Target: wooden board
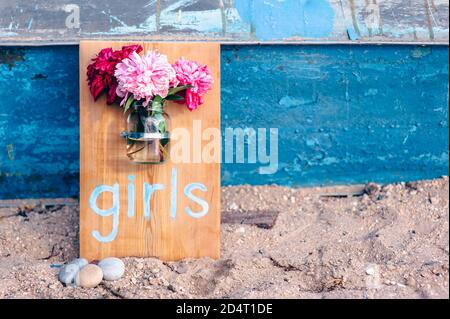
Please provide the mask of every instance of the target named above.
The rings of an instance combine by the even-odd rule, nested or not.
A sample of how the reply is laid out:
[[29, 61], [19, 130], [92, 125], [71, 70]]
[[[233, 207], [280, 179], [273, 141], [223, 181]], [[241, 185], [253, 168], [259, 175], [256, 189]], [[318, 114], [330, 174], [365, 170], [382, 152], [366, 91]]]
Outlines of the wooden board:
[[80, 39], [93, 39], [128, 40], [135, 39], [151, 41], [186, 40], [220, 41], [227, 43], [273, 43], [335, 42], [346, 43], [392, 43], [448, 43], [449, 37], [448, 0], [264, 0], [145, 0], [123, 1], [97, 0], [94, 5], [91, 0], [9, 0], [0, 2], [0, 43], [13, 45], [30, 44], [78, 43]]
[[[106, 47], [118, 48], [129, 43], [93, 41], [82, 41], [80, 45], [80, 242], [81, 256], [90, 260], [111, 256], [159, 257], [164, 260], [177, 260], [190, 257], [195, 258], [207, 256], [219, 259], [220, 245], [220, 163], [189, 163], [175, 164], [171, 161], [161, 165], [136, 165], [131, 163], [126, 156], [126, 143], [120, 136], [120, 132], [126, 130], [125, 117], [119, 105], [107, 106], [104, 98], [95, 102], [89, 92], [85, 75], [87, 66], [98, 51]], [[189, 112], [185, 106], [169, 103], [166, 109], [172, 120], [172, 128], [185, 128], [192, 134], [194, 120], [201, 120], [202, 129], [213, 128], [220, 129], [220, 46], [215, 43], [141, 43], [144, 47], [144, 51], [155, 49], [168, 56], [171, 63], [181, 56], [210, 66], [214, 79], [213, 89], [207, 94], [204, 105], [194, 112]], [[113, 226], [113, 216], [103, 217], [94, 212], [89, 202], [93, 190], [99, 185], [113, 185], [117, 183], [120, 189], [118, 228], [118, 233], [113, 241], [101, 243], [93, 237], [93, 232], [97, 231], [103, 236], [111, 233]], [[207, 187], [206, 193], [197, 190], [192, 193], [209, 204], [208, 214], [201, 218], [194, 218], [187, 215], [184, 208], [188, 207], [193, 211], [199, 211], [199, 205], [186, 197], [184, 187], [191, 183], [200, 183]], [[166, 189], [155, 192], [150, 201], [150, 218], [145, 220], [143, 212], [143, 186], [144, 182], [164, 185]], [[135, 186], [134, 217], [128, 217], [128, 192], [129, 176], [135, 176]], [[96, 203], [100, 209], [108, 209], [112, 207], [112, 193], [105, 193], [97, 198]], [[170, 216], [172, 190], [177, 195], [176, 218]], [[172, 180], [173, 168], [177, 171], [176, 188]], [[203, 140], [202, 147], [209, 142]]]

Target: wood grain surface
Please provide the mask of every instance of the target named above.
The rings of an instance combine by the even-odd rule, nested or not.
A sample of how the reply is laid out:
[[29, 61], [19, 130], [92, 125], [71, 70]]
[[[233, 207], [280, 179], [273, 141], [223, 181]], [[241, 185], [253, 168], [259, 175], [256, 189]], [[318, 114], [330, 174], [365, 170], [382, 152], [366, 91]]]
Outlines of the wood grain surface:
[[[118, 105], [107, 106], [104, 97], [94, 103], [86, 82], [86, 67], [97, 52], [106, 47], [119, 48], [130, 43], [120, 42], [82, 41], [80, 45], [80, 242], [81, 256], [90, 260], [111, 256], [123, 257], [128, 256], [144, 257], [151, 256], [167, 260], [175, 260], [208, 256], [214, 258], [219, 258], [220, 252], [220, 163], [189, 163], [175, 164], [170, 161], [161, 165], [137, 165], [130, 162], [126, 155], [126, 142], [119, 136], [120, 132], [126, 130], [126, 118]], [[220, 48], [218, 43], [141, 43], [144, 47], [144, 52], [155, 49], [168, 56], [171, 63], [182, 56], [208, 65], [213, 73], [214, 81], [213, 89], [207, 94], [204, 105], [194, 112], [189, 112], [185, 106], [169, 103], [165, 109], [172, 119], [172, 128], [184, 128], [192, 133], [192, 124], [194, 120], [201, 120], [202, 128], [220, 128]], [[103, 235], [110, 233], [112, 229], [112, 216], [104, 217], [95, 214], [89, 204], [90, 193], [99, 185], [112, 185], [116, 183], [120, 184], [120, 203], [119, 226], [117, 237], [110, 243], [100, 243], [91, 234], [96, 230]], [[207, 188], [207, 192], [194, 191], [195, 195], [209, 203], [209, 213], [202, 218], [192, 218], [185, 213], [185, 207], [190, 207], [194, 211], [199, 211], [198, 205], [185, 196], [184, 187], [191, 183], [203, 183]], [[166, 189], [157, 191], [150, 200], [151, 218], [147, 220], [143, 215], [143, 182], [151, 184], [163, 184]], [[176, 218], [170, 218], [170, 200], [172, 167], [177, 169], [177, 211]], [[128, 193], [127, 188], [129, 175], [135, 176], [135, 217], [128, 217]], [[106, 193], [98, 197], [97, 204], [100, 209], [109, 209], [112, 205], [112, 193]]]

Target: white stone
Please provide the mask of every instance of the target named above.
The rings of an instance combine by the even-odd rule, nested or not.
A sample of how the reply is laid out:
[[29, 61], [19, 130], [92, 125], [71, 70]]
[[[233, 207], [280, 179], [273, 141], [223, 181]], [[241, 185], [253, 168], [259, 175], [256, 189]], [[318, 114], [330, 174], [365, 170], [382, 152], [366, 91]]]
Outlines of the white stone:
[[367, 275], [368, 275], [372, 276], [376, 274], [376, 270], [374, 266], [372, 265], [371, 265], [367, 267], [365, 271]]
[[120, 279], [123, 275], [125, 271], [125, 265], [121, 259], [113, 257], [109, 257], [102, 260], [98, 263], [98, 266], [102, 269], [103, 273], [103, 279], [109, 281], [114, 281]]

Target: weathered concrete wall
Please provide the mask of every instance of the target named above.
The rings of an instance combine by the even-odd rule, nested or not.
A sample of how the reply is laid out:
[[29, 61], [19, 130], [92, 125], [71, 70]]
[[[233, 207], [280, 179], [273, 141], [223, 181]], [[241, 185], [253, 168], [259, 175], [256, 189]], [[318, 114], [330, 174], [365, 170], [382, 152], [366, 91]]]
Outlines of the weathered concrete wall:
[[[279, 127], [280, 168], [276, 175], [258, 175], [256, 165], [224, 164], [222, 170], [222, 184], [257, 184], [306, 185], [402, 181], [436, 177], [448, 173], [448, 128], [448, 58], [448, 46], [224, 46], [222, 50], [222, 127]], [[78, 196], [79, 141], [78, 112], [79, 95], [78, 80], [78, 46], [61, 46], [57, 47], [0, 47], [0, 95], [2, 99], [0, 107], [0, 199], [20, 197], [57, 197]]]
[[139, 39], [168, 40], [212, 40], [238, 42], [298, 42], [311, 41], [334, 42], [407, 42], [448, 43], [449, 37], [448, 0], [263, 0], [136, 0], [130, 1], [92, 0], [0, 0], [0, 44], [76, 43], [83, 38]]

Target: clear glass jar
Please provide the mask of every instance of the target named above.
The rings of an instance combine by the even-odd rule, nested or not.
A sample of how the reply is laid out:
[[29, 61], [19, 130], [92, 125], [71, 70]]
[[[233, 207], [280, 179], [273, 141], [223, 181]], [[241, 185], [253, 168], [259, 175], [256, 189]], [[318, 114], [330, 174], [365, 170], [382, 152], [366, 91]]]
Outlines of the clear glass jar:
[[170, 118], [164, 110], [164, 105], [159, 102], [152, 102], [145, 108], [140, 101], [135, 101], [132, 106], [127, 121], [127, 126], [128, 132], [124, 132], [124, 136], [127, 140], [127, 157], [133, 162], [139, 164], [160, 164], [165, 162], [169, 158], [170, 124]]

